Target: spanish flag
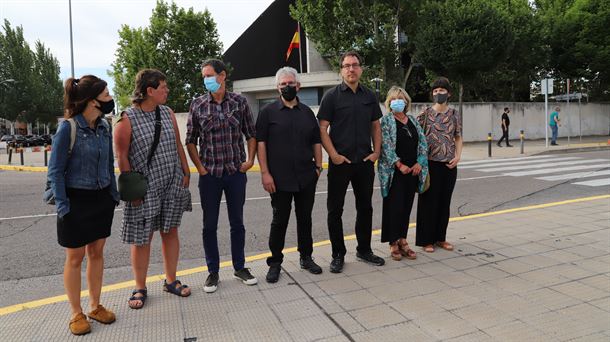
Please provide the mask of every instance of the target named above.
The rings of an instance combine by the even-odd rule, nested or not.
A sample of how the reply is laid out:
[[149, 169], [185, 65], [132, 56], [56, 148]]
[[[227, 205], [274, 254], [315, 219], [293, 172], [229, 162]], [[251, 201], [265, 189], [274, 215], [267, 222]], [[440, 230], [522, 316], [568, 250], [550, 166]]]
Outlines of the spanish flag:
[[293, 49], [294, 48], [300, 48], [300, 34], [299, 26], [297, 26], [297, 29], [293, 36], [292, 40], [291, 40], [290, 44], [286, 53], [286, 60], [287, 62]]

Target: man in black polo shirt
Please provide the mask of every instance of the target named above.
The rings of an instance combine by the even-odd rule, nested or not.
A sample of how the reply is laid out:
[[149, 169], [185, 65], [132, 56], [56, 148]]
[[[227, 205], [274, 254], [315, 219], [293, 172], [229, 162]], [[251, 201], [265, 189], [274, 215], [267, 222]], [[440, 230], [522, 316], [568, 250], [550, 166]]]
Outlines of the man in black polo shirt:
[[269, 245], [272, 255], [266, 260], [270, 268], [265, 279], [271, 283], [277, 282], [280, 274], [286, 232], [291, 210], [292, 201], [294, 198], [297, 226], [297, 234], [301, 268], [305, 269], [314, 274], [322, 274], [322, 269], [312, 259], [313, 246], [312, 233], [312, 212], [317, 181], [322, 170], [322, 156], [319, 127], [314, 114], [309, 107], [299, 102], [296, 96], [300, 86], [297, 71], [290, 67], [282, 67], [276, 74], [276, 82], [280, 97], [277, 101], [266, 106], [259, 113], [256, 124], [256, 134], [263, 187], [271, 196], [271, 203], [273, 210], [269, 241]]
[[[327, 206], [328, 212], [327, 220], [332, 249], [332, 260], [329, 270], [334, 273], [342, 272], [346, 250], [344, 242], [342, 217], [345, 195], [350, 181], [355, 195], [357, 213], [355, 229], [358, 244], [356, 257], [379, 267], [385, 263], [384, 259], [373, 254], [371, 247], [372, 221], [373, 210], [371, 201], [374, 179], [374, 163], [378, 159], [381, 147], [381, 132], [379, 120], [382, 116], [380, 106], [373, 92], [359, 83], [362, 72], [362, 58], [355, 52], [351, 51], [343, 54], [340, 60], [343, 82], [325, 93], [320, 106], [318, 114], [322, 144], [329, 155], [328, 188]], [[371, 138], [375, 147], [371, 150]], [[330, 125], [330, 134], [327, 132]]]
[[501, 139], [497, 142], [497, 146], [501, 148], [501, 142], [505, 139], [507, 148], [508, 147], [512, 147], [509, 142], [509, 131], [510, 119], [508, 114], [510, 113], [510, 109], [507, 107], [505, 107], [501, 119], [501, 126], [503, 134]]

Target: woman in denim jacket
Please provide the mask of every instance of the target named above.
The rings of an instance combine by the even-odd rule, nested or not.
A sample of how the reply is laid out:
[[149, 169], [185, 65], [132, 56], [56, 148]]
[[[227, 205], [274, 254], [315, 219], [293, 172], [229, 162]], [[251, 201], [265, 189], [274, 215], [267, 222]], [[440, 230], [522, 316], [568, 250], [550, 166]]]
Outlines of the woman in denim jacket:
[[415, 192], [421, 193], [425, 191], [425, 181], [428, 173], [427, 156], [427, 143], [422, 129], [414, 117], [409, 113], [411, 106], [411, 99], [404, 89], [394, 86], [388, 91], [385, 104], [389, 112], [381, 118], [382, 142], [382, 147], [378, 165], [378, 172], [383, 200], [381, 242], [389, 242], [391, 257], [395, 260], [400, 260], [403, 256], [409, 259], [416, 259], [416, 253], [409, 246], [406, 239], [411, 211]]
[[[103, 251], [106, 237], [110, 236], [114, 209], [120, 200], [114, 174], [114, 163], [111, 127], [102, 115], [111, 113], [114, 108], [114, 102], [108, 91], [106, 82], [93, 75], [87, 75], [79, 79], [69, 78], [64, 84], [64, 105], [66, 121], [61, 122], [52, 144], [52, 152], [48, 172], [48, 177], [55, 200], [57, 211], [57, 232], [59, 244], [66, 248], [66, 259], [64, 267], [64, 284], [72, 312], [69, 328], [74, 335], [81, 335], [90, 332], [91, 327], [82, 311], [80, 303], [81, 281], [81, 266], [85, 253], [87, 256], [87, 283], [89, 287], [89, 304], [92, 310], [87, 314], [90, 318], [106, 324], [114, 322], [116, 316], [100, 304], [100, 296], [104, 269]], [[75, 132], [75, 138], [73, 147], [70, 143]], [[74, 123], [74, 132], [70, 120]]]

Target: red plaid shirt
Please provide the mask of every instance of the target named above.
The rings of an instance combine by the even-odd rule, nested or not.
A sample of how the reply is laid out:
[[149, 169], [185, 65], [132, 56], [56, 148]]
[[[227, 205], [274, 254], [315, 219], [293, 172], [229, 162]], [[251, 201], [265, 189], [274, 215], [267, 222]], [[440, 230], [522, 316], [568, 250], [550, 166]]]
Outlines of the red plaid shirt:
[[202, 164], [209, 173], [217, 177], [221, 177], [223, 173], [232, 174], [239, 170], [240, 164], [246, 161], [246, 153], [244, 145], [244, 136], [246, 140], [255, 137], [255, 128], [251, 111], [244, 96], [226, 91], [225, 96], [220, 104], [216, 103], [209, 94], [204, 95], [193, 100], [190, 107], [187, 125], [186, 144], [194, 144], [199, 146], [199, 157]]

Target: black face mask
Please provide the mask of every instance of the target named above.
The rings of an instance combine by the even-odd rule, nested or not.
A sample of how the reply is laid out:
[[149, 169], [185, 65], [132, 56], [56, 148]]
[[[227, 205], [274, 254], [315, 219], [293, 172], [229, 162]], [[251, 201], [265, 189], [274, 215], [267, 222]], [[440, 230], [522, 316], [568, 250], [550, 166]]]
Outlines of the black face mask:
[[285, 100], [290, 102], [296, 98], [297, 92], [296, 86], [288, 86], [288, 85], [280, 89], [281, 93], [281, 95]]
[[447, 102], [448, 98], [448, 93], [443, 94], [439, 93], [435, 95], [433, 95], [433, 99], [435, 103], [442, 104], [446, 102]]
[[96, 99], [96, 101], [101, 105], [95, 107], [100, 110], [102, 113], [103, 114], [107, 114], [111, 113], [114, 109], [115, 107], [115, 103], [113, 99], [112, 99], [109, 101], [103, 101]]

